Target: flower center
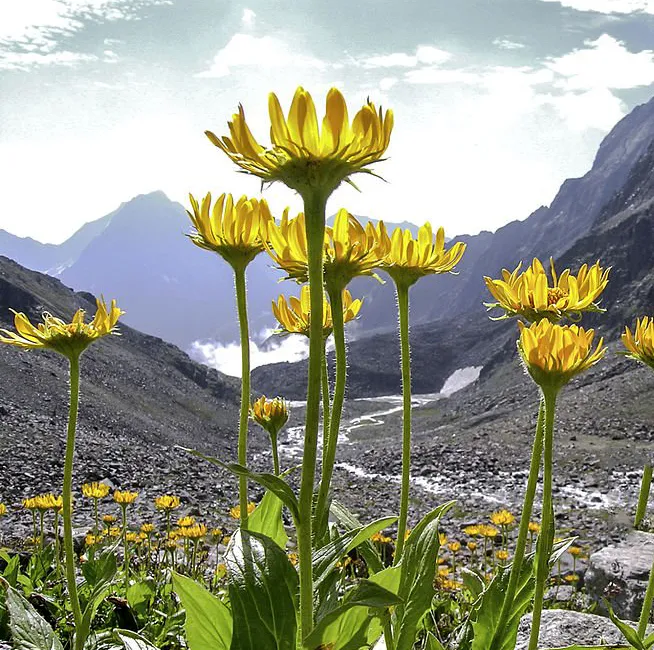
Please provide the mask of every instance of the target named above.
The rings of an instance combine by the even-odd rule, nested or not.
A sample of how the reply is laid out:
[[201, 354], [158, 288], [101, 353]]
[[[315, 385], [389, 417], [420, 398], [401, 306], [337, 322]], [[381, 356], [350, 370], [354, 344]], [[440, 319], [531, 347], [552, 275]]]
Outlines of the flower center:
[[569, 294], [559, 287], [548, 288], [548, 305], [553, 305], [557, 303], [561, 298], [565, 297]]

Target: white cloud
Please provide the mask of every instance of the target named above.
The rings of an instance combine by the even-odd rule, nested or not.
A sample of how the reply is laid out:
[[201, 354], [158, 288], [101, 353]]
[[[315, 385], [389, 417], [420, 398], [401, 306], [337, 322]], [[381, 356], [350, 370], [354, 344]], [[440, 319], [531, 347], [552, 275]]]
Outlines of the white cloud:
[[502, 49], [511, 50], [517, 50], [526, 48], [525, 44], [508, 39], [504, 38], [497, 38], [493, 40], [493, 45], [494, 45]]
[[368, 57], [361, 60], [363, 67], [372, 69], [377, 68], [400, 67], [413, 68], [420, 64], [433, 65], [443, 63], [451, 59], [453, 55], [446, 51], [431, 46], [421, 45], [416, 50], [415, 55], [399, 52], [383, 55]]
[[38, 65], [43, 65], [47, 66], [56, 65], [65, 66], [69, 67], [98, 60], [98, 56], [67, 51], [63, 50], [52, 52], [43, 53], [38, 51], [25, 51], [21, 52], [5, 51], [0, 50], [0, 69], [13, 70], [27, 70], [33, 66]]
[[386, 91], [393, 87], [393, 86], [397, 84], [398, 80], [396, 77], [383, 77], [379, 83], [379, 87], [382, 91]]
[[577, 49], [560, 57], [550, 59], [545, 65], [559, 76], [558, 86], [571, 90], [587, 90], [595, 88], [603, 88], [624, 89], [647, 86], [654, 82], [654, 50], [643, 50], [639, 52], [631, 52], [625, 47], [624, 43], [607, 34], [603, 34], [596, 41], [586, 41], [584, 49]]
[[[241, 349], [238, 343], [223, 344], [215, 341], [203, 342], [197, 341], [192, 344], [189, 354], [193, 359], [212, 367], [225, 374], [237, 377], [241, 376]], [[305, 337], [297, 335], [292, 335], [280, 339], [278, 343], [270, 343], [265, 347], [260, 347], [254, 342], [250, 342], [251, 369], [264, 365], [286, 361], [293, 362], [308, 358], [308, 343]]]
[[242, 15], [241, 22], [244, 27], [249, 28], [253, 27], [255, 22], [256, 17], [256, 13], [252, 10], [248, 8], [244, 8]]
[[607, 14], [622, 14], [643, 13], [654, 14], [654, 0], [540, 0], [546, 2], [555, 2], [565, 7], [574, 9], [583, 12], [593, 12]]
[[624, 115], [625, 104], [607, 88], [595, 88], [581, 93], [566, 93], [562, 95], [548, 95], [541, 98], [542, 105], [553, 107], [556, 112], [565, 122], [570, 129], [577, 131], [585, 131], [589, 129], [597, 129], [603, 131], [609, 131]]
[[197, 74], [196, 77], [225, 77], [232, 73], [232, 68], [243, 67], [254, 67], [267, 70], [288, 67], [293, 67], [299, 69], [310, 69], [323, 70], [328, 67], [326, 63], [309, 55], [298, 53], [297, 49], [290, 46], [284, 41], [276, 37], [268, 36], [257, 37], [249, 34], [237, 33], [230, 40], [225, 47], [216, 54], [209, 69]]

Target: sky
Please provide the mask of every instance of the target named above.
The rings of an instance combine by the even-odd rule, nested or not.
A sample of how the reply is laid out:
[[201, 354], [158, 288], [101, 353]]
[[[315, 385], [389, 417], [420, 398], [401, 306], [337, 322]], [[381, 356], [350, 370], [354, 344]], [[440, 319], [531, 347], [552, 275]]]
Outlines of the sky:
[[[490, 230], [528, 215], [540, 205], [550, 203], [564, 178], [583, 175], [590, 167], [600, 141], [619, 119], [654, 95], [654, 0], [329, 0], [0, 0], [0, 229], [54, 244], [65, 240], [84, 223], [107, 214], [135, 195], [157, 190], [186, 205], [188, 192], [261, 195], [259, 179], [243, 174], [203, 136], [207, 128], [220, 135], [240, 102], [253, 131], [262, 143], [268, 143], [267, 94], [273, 91], [286, 108], [298, 84], [311, 91], [321, 118], [327, 90], [334, 85], [344, 92], [352, 116], [367, 98], [395, 112], [395, 125], [387, 160], [375, 168], [386, 182], [367, 176], [357, 180], [361, 193], [346, 185], [335, 192], [328, 207], [386, 220], [443, 225], [448, 236]], [[274, 186], [262, 192], [278, 214], [287, 205], [299, 211], [300, 199], [286, 188]]]

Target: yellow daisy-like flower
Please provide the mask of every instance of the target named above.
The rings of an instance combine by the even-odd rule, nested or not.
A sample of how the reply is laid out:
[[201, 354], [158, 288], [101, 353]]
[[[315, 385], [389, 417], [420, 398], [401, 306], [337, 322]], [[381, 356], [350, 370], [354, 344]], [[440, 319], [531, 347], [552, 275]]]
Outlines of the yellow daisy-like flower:
[[476, 551], [477, 547], [477, 543], [472, 541], [468, 541], [466, 545], [469, 550], [474, 553]]
[[624, 354], [629, 357], [645, 364], [654, 369], [654, 318], [650, 317], [642, 317], [637, 320], [633, 334], [628, 327], [625, 327], [625, 331], [621, 338], [626, 351]]
[[177, 523], [177, 524], [180, 528], [189, 527], [195, 525], [195, 518], [192, 516], [186, 516], [184, 517], [178, 518]]
[[[370, 276], [377, 277], [373, 270], [379, 265], [385, 251], [380, 245], [380, 236], [372, 223], [368, 222], [364, 228], [356, 218], [346, 210], [341, 208], [335, 216], [334, 226], [325, 228], [323, 259], [324, 263], [324, 279], [327, 287], [336, 291], [344, 289], [355, 276]], [[294, 219], [288, 219], [288, 211], [285, 211], [279, 225], [272, 223], [270, 229], [270, 242], [267, 249], [279, 269], [287, 273], [287, 279], [292, 279], [300, 283], [308, 283], [308, 254], [304, 214], [300, 213]]]
[[459, 552], [461, 548], [461, 546], [460, 542], [456, 541], [452, 541], [447, 544], [447, 548], [451, 551], [449, 552], [455, 553]]
[[504, 509], [492, 513], [490, 519], [493, 524], [497, 526], [508, 526], [514, 523], [515, 519], [515, 515]]
[[194, 524], [193, 526], [185, 527], [180, 529], [180, 537], [188, 539], [197, 540], [202, 538], [207, 535], [207, 527], [203, 524]]
[[163, 495], [155, 498], [154, 502], [156, 509], [163, 511], [170, 511], [174, 510], [180, 506], [180, 497], [173, 495]]
[[3, 516], [5, 516], [7, 512], [7, 508], [5, 504], [4, 503], [0, 503], [0, 517]]
[[576, 375], [586, 370], [596, 363], [605, 355], [607, 348], [603, 346], [603, 338], [599, 340], [597, 345], [593, 350], [594, 329], [586, 330], [575, 325], [561, 326], [545, 319], [527, 326], [519, 320], [520, 334], [518, 348], [525, 366], [534, 381], [542, 388], [549, 388], [557, 390], [567, 383]]
[[102, 541], [102, 537], [98, 536], [90, 533], [85, 536], [85, 545], [88, 547], [92, 547], [98, 544]]
[[380, 250], [386, 251], [379, 267], [388, 273], [395, 282], [409, 287], [426, 275], [451, 272], [461, 259], [466, 249], [466, 244], [462, 242], [455, 243], [449, 249], [445, 250], [445, 237], [443, 228], [439, 228], [435, 236], [430, 223], [426, 223], [419, 229], [417, 239], [414, 239], [410, 230], [395, 229], [389, 238], [384, 225], [381, 221], [377, 226], [377, 232], [380, 243]]
[[34, 326], [25, 314], [13, 311], [15, 328], [17, 333], [4, 329], [0, 329], [0, 343], [6, 343], [25, 349], [49, 349], [57, 352], [71, 359], [77, 357], [96, 339], [115, 332], [116, 325], [119, 318], [124, 312], [117, 307], [114, 299], [108, 308], [104, 300], [97, 300], [97, 310], [93, 320], [89, 323], [85, 323], [85, 310], [79, 309], [74, 315], [71, 322], [67, 323], [62, 320], [47, 313], [43, 313], [43, 322]]
[[102, 520], [105, 524], [109, 525], [116, 522], [116, 518], [114, 515], [106, 514], [107, 515], [103, 515]]
[[468, 535], [472, 537], [476, 537], [480, 535], [480, 530], [478, 525], [469, 525], [464, 528], [463, 531], [466, 535]]
[[207, 193], [200, 205], [193, 195], [189, 195], [192, 211], [187, 211], [196, 232], [188, 236], [197, 246], [217, 253], [233, 266], [245, 266], [264, 250], [264, 245], [267, 239], [269, 226], [273, 221], [268, 205], [264, 199], [260, 200], [243, 196], [235, 202], [231, 194], [221, 194], [211, 208], [211, 193]]
[[361, 108], [350, 125], [346, 103], [341, 93], [333, 87], [327, 94], [325, 116], [320, 130], [313, 100], [310, 94], [299, 86], [295, 93], [287, 119], [285, 118], [276, 94], [269, 94], [270, 135], [272, 146], [266, 149], [254, 138], [247, 124], [243, 107], [239, 105], [239, 111], [228, 124], [230, 135], [219, 138], [210, 131], [205, 132], [210, 141], [222, 150], [241, 168], [267, 182], [280, 181], [301, 193], [319, 188], [329, 193], [353, 173], [368, 172], [367, 166], [380, 160], [388, 147], [393, 126], [393, 115], [390, 110], [384, 114], [369, 102]]
[[[301, 288], [300, 298], [293, 296], [289, 297], [288, 302], [285, 296], [280, 295], [276, 303], [272, 302], [272, 310], [281, 327], [281, 331], [289, 334], [296, 333], [309, 337], [310, 331], [310, 287], [306, 285]], [[343, 308], [343, 318], [345, 323], [353, 320], [358, 316], [362, 303], [361, 299], [353, 300], [349, 291], [345, 289], [342, 294]], [[331, 333], [333, 328], [331, 306], [325, 297], [323, 305], [323, 335], [326, 339]]]
[[146, 534], [147, 535], [153, 532], [154, 530], [154, 525], [151, 523], [143, 523], [141, 526], [140, 530], [141, 532]]
[[278, 397], [268, 400], [264, 395], [252, 403], [250, 410], [250, 417], [269, 433], [273, 436], [277, 436], [288, 420], [289, 415], [288, 410], [288, 404], [285, 399]]
[[444, 546], [447, 543], [448, 539], [446, 534], [441, 532], [440, 534], [439, 532], [439, 544], [440, 546]]
[[509, 559], [509, 553], [505, 550], [497, 550], [495, 554], [497, 559], [503, 562]]
[[485, 524], [481, 524], [479, 527], [479, 532], [482, 537], [489, 538], [494, 538], [499, 534], [499, 530], [494, 526]]
[[[229, 509], [229, 514], [231, 518], [236, 519], [240, 519], [241, 510], [240, 509], [240, 505], [237, 505]], [[256, 504], [252, 502], [248, 502], [247, 509], [248, 515], [252, 514], [256, 507]]]
[[117, 504], [122, 505], [128, 505], [134, 503], [138, 497], [138, 492], [124, 491], [115, 490], [113, 494], [113, 499]]
[[82, 485], [82, 492], [85, 497], [95, 499], [101, 499], [107, 496], [110, 490], [110, 486], [103, 483], [93, 482], [91, 483], [87, 483]]
[[570, 546], [567, 550], [568, 553], [573, 556], [577, 557], [581, 556], [583, 552], [582, 548], [581, 548], [577, 546]]
[[138, 533], [132, 531], [128, 531], [125, 536], [125, 540], [128, 542], [135, 543], [139, 543], [141, 540], [138, 534]]
[[541, 529], [541, 525], [537, 522], [529, 522], [528, 527], [529, 532], [533, 534], [539, 534]]
[[537, 321], [544, 318], [556, 322], [565, 317], [577, 319], [582, 312], [604, 312], [598, 305], [598, 300], [608, 283], [609, 268], [603, 270], [598, 262], [590, 267], [585, 263], [575, 277], [568, 268], [557, 276], [553, 259], [550, 259], [551, 282], [540, 260], [535, 257], [532, 263], [524, 272], [520, 272], [521, 264], [512, 272], [502, 270], [502, 279], [483, 278], [487, 287], [497, 302], [484, 303], [489, 310], [497, 308], [504, 310], [505, 314], [499, 318], [520, 316], [531, 322]]
[[26, 498], [22, 500], [22, 504], [25, 509], [30, 510], [37, 510], [38, 508], [36, 497], [29, 497], [31, 498]]

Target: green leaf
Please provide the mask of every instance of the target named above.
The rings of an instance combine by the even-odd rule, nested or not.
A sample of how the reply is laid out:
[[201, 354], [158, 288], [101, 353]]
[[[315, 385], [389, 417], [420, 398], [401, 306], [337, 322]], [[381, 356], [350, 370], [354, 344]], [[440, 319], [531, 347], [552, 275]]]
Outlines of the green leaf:
[[609, 605], [608, 607], [609, 617], [614, 624], [620, 631], [628, 643], [637, 650], [646, 650], [643, 640], [641, 639], [636, 630], [627, 623], [618, 618]]
[[[330, 511], [347, 532], [362, 527], [360, 522], [355, 515], [348, 510], [344, 505], [337, 501], [332, 501]], [[358, 549], [365, 561], [370, 574], [380, 572], [384, 568], [378, 552], [376, 548], [370, 540], [367, 540], [359, 545]]]
[[94, 559], [81, 564], [81, 571], [86, 583], [93, 589], [97, 586], [112, 581], [117, 571], [116, 555], [111, 552], [106, 552]]
[[445, 650], [445, 649], [441, 642], [430, 632], [426, 636], [425, 650]]
[[248, 519], [248, 531], [260, 533], [274, 540], [283, 551], [288, 541], [288, 536], [284, 527], [282, 516], [283, 502], [272, 491], [268, 490], [258, 505]]
[[174, 590], [177, 594], [186, 613], [185, 628], [189, 650], [229, 650], [232, 642], [232, 615], [224, 603], [202, 586], [190, 578], [174, 572], [172, 577]]
[[645, 647], [649, 649], [651, 647], [654, 645], [654, 633], [651, 634], [645, 638], [644, 643]]
[[369, 580], [362, 580], [356, 587], [349, 592], [343, 604], [323, 617], [304, 642], [305, 646], [312, 648], [322, 645], [327, 646], [334, 650], [357, 650], [368, 647], [378, 639], [382, 631], [382, 620], [387, 614], [384, 610], [389, 607], [401, 603], [400, 599], [392, 592]]
[[126, 595], [129, 606], [138, 616], [143, 618], [147, 617], [149, 607], [156, 593], [156, 585], [152, 579], [137, 582], [129, 586]]
[[3, 554], [2, 559], [6, 560], [6, 566], [2, 575], [12, 587], [16, 587], [19, 575], [20, 563], [20, 556], [16, 554], [10, 557], [6, 554]]
[[318, 587], [330, 574], [338, 562], [350, 551], [369, 539], [373, 534], [391, 525], [397, 521], [397, 517], [386, 517], [375, 521], [367, 525], [347, 532], [335, 540], [324, 546], [314, 553], [313, 566], [314, 588]]
[[453, 501], [435, 509], [426, 515], [410, 534], [406, 542], [401, 563], [401, 574], [398, 594], [405, 603], [397, 608], [397, 625], [396, 650], [411, 650], [415, 642], [420, 621], [430, 607], [434, 592], [433, 584], [436, 571], [438, 553], [440, 545], [438, 528], [440, 517], [452, 507]]
[[159, 650], [153, 645], [147, 639], [136, 632], [128, 630], [117, 629], [112, 632], [121, 641], [125, 650]]
[[296, 650], [298, 575], [285, 553], [273, 540], [263, 535], [239, 529], [232, 537], [225, 556], [228, 573], [229, 597], [234, 619], [234, 634], [230, 650]]
[[369, 578], [369, 581], [379, 585], [396, 595], [399, 593], [401, 577], [401, 566], [391, 566], [375, 574]]
[[578, 645], [576, 644], [574, 645], [556, 648], [552, 648], [551, 650], [630, 650], [632, 646], [623, 645], [619, 644], [603, 645]]
[[461, 574], [464, 586], [470, 591], [473, 597], [476, 598], [483, 592], [486, 587], [486, 583], [484, 581], [475, 571], [471, 570], [466, 567], [461, 567]]
[[9, 625], [11, 634], [13, 650], [63, 650], [63, 647], [50, 625], [42, 618], [30, 603], [4, 581], [3, 581], [6, 591], [6, 604], [9, 614]]
[[252, 472], [245, 467], [236, 463], [226, 463], [214, 457], [207, 456], [197, 451], [179, 446], [179, 448], [195, 456], [221, 467], [237, 476], [244, 476], [256, 482], [274, 493], [289, 509], [293, 517], [296, 524], [300, 521], [299, 503], [295, 494], [290, 485], [281, 478], [273, 474]]

